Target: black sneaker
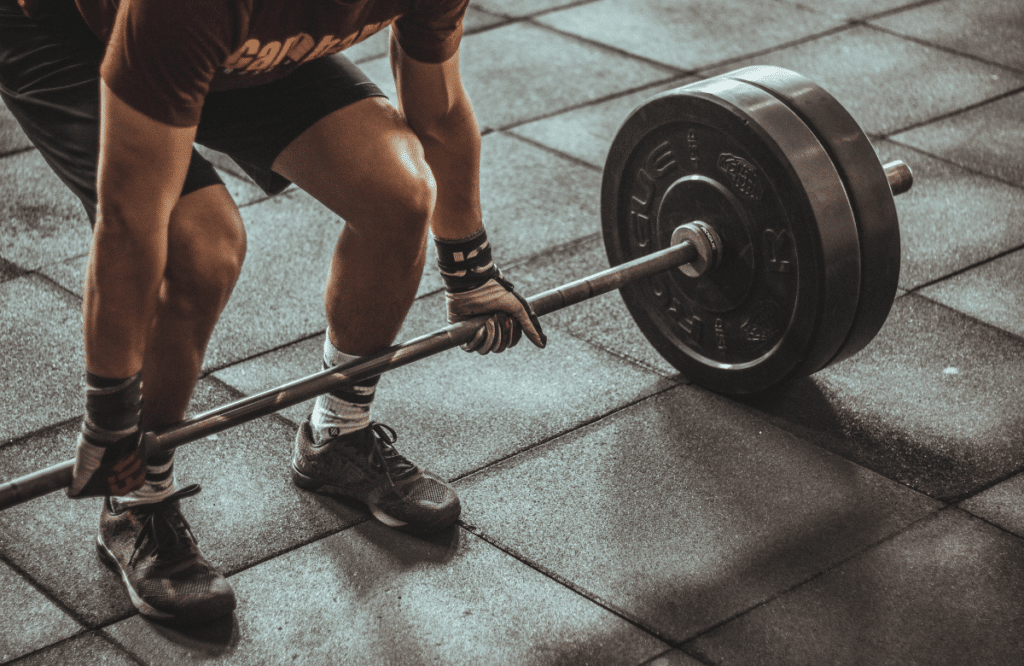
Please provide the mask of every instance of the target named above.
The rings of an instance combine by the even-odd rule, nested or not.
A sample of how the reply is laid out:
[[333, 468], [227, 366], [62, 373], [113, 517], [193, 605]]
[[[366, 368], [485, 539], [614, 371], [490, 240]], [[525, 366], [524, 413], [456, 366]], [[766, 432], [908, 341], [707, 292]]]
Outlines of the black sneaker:
[[296, 441], [296, 450], [292, 465], [292, 478], [296, 485], [309, 491], [334, 494], [359, 501], [366, 505], [376, 519], [386, 525], [418, 533], [428, 533], [442, 530], [454, 524], [461, 512], [460, 501], [454, 490], [438, 476], [421, 468], [397, 452], [393, 445], [397, 438], [395, 431], [388, 426], [376, 423], [350, 434], [327, 438], [319, 444], [315, 443], [310, 421], [306, 420], [299, 429]]
[[169, 497], [157, 503], [120, 507], [117, 501], [106, 498], [101, 516], [99, 534], [96, 541], [99, 554], [106, 564], [119, 572], [133, 604], [141, 614], [153, 619], [186, 622], [206, 621], [229, 614], [235, 609], [235, 594], [225, 578], [210, 565], [200, 553], [190, 526], [181, 513], [178, 500], [200, 493], [200, 486], [194, 484], [179, 490]]

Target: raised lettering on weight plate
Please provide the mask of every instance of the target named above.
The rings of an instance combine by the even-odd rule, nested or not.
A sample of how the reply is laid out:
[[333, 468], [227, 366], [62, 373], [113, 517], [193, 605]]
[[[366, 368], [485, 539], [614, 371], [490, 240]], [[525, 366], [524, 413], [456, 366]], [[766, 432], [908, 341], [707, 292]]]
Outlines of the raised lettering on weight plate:
[[648, 244], [650, 235], [649, 226], [649, 210], [654, 190], [654, 180], [646, 170], [640, 168], [635, 178], [630, 205], [630, 218], [629, 223], [637, 246], [642, 248]]
[[702, 327], [702, 321], [700, 317], [691, 313], [687, 305], [683, 303], [676, 298], [672, 298], [671, 304], [668, 309], [673, 319], [687, 336], [691, 339], [695, 347], [700, 347], [700, 342]]
[[695, 130], [692, 127], [687, 134], [687, 144], [689, 152], [689, 159], [691, 168], [695, 171], [699, 170], [699, 145], [696, 136]]
[[630, 225], [632, 229], [633, 237], [638, 247], [642, 248], [648, 246], [650, 235], [650, 225], [648, 216], [635, 210], [631, 210], [630, 215]]
[[722, 353], [726, 352], [726, 340], [723, 320], [721, 318], [717, 318], [715, 324], [715, 335], [717, 350]]
[[656, 147], [651, 153], [648, 158], [648, 162], [658, 178], [659, 178], [678, 163], [669, 143], [664, 141]]
[[770, 271], [781, 273], [787, 273], [793, 270], [791, 259], [793, 255], [792, 240], [788, 232], [784, 230], [777, 231], [769, 228], [764, 230], [764, 242], [767, 266]]
[[757, 168], [742, 158], [728, 153], [723, 153], [718, 156], [717, 167], [726, 174], [737, 191], [751, 200], [760, 200], [764, 190], [763, 178]]

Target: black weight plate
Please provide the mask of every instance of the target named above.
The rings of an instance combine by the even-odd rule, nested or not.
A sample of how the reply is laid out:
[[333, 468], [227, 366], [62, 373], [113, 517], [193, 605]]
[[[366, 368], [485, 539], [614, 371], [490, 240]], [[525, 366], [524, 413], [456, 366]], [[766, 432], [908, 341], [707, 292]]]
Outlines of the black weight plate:
[[725, 248], [720, 266], [698, 279], [673, 271], [627, 285], [620, 291], [634, 319], [654, 347], [684, 375], [715, 391], [738, 394], [762, 391], [795, 376], [809, 374], [835, 356], [848, 334], [858, 300], [860, 261], [856, 224], [843, 184], [825, 149], [800, 118], [783, 103], [754, 85], [719, 77], [660, 94], [640, 106], [624, 122], [611, 146], [602, 184], [602, 219], [605, 245], [612, 266], [667, 247], [677, 225], [699, 218], [715, 227]]
[[861, 281], [859, 301], [855, 317], [846, 341], [834, 357], [826, 365], [848, 358], [862, 349], [875, 337], [889, 314], [897, 290], [900, 267], [900, 237], [897, 212], [890, 187], [883, 168], [871, 143], [859, 125], [844, 107], [828, 93], [809, 79], [789, 70], [768, 66], [754, 66], [728, 73], [723, 76], [756, 85], [784, 102], [802, 118], [829, 152], [846, 187], [857, 223], [861, 252]]

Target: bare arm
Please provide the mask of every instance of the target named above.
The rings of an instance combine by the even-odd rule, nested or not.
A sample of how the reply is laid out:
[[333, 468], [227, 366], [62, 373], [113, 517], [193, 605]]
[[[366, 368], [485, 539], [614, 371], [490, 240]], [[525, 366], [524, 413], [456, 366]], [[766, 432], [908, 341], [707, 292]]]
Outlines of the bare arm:
[[99, 199], [97, 219], [89, 260], [84, 302], [86, 364], [89, 371], [105, 377], [118, 378], [131, 376], [141, 370], [145, 347], [167, 258], [167, 232], [171, 211], [179, 198], [190, 158], [195, 129], [169, 126], [151, 119], [122, 101], [101, 81], [101, 115], [98, 187]]
[[442, 64], [427, 64], [416, 61], [405, 54], [392, 33], [390, 48], [391, 64], [397, 87], [399, 109], [423, 145], [426, 160], [434, 175], [437, 187], [437, 200], [431, 226], [434, 236], [451, 239], [469, 236], [482, 227], [479, 186], [480, 132], [472, 106], [461, 80], [458, 54]]

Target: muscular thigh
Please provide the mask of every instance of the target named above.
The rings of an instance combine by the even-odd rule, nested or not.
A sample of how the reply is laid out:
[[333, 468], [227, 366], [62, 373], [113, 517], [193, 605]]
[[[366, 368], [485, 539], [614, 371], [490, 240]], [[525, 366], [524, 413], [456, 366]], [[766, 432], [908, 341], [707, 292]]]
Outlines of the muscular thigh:
[[274, 168], [311, 194], [353, 226], [362, 223], [381, 224], [408, 211], [414, 219], [428, 214], [433, 202], [433, 180], [418, 139], [395, 108], [383, 98], [373, 98], [341, 109], [318, 122], [290, 144], [274, 163]]

